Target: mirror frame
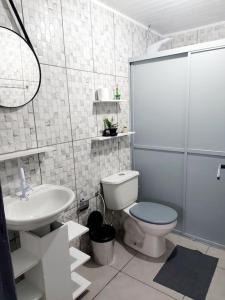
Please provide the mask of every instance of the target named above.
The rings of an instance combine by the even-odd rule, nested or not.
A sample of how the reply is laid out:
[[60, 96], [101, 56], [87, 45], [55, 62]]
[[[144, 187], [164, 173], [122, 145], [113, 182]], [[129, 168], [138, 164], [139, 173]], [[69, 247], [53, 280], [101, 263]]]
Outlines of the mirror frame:
[[40, 76], [39, 77], [39, 83], [36, 91], [34, 95], [30, 100], [23, 104], [15, 107], [3, 105], [0, 104], [0, 108], [9, 108], [13, 109], [20, 108], [26, 105], [32, 101], [36, 96], [40, 89], [42, 78], [41, 68], [39, 60], [33, 48], [27, 40], [14, 30], [11, 29], [4, 26], [0, 26], [0, 30], [2, 28], [6, 30], [10, 31], [15, 34], [25, 42], [32, 52], [35, 57], [35, 58], [37, 62], [38, 67]]

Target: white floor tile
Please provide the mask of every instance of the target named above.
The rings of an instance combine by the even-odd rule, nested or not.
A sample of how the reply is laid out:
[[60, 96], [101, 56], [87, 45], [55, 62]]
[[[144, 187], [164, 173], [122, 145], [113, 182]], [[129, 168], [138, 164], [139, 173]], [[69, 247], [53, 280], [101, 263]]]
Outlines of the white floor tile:
[[104, 288], [104, 290], [94, 299], [99, 300], [116, 300], [148, 300], [146, 299], [153, 300], [172, 300], [172, 298], [146, 285], [124, 274], [120, 273]]
[[121, 271], [127, 274], [160, 291], [176, 299], [182, 299], [183, 295], [177, 292], [163, 286], [157, 283], [153, 282], [154, 277], [155, 277], [165, 262], [167, 258], [170, 254], [172, 250], [173, 249], [169, 248], [165, 255], [158, 259], [156, 259], [150, 258], [141, 254], [137, 254], [125, 267], [125, 268]]
[[136, 253], [136, 251], [131, 248], [128, 247], [121, 242], [120, 241], [116, 241], [114, 247], [114, 258], [112, 264], [111, 262], [111, 266], [119, 270], [121, 270], [131, 259]]
[[205, 244], [198, 241], [193, 240], [190, 238], [179, 235], [177, 234], [171, 233], [167, 235], [167, 240], [171, 241], [174, 245], [181, 245], [181, 246], [189, 248], [193, 250], [197, 250], [203, 253], [206, 253], [209, 247], [209, 246]]
[[94, 263], [90, 261], [76, 270], [79, 274], [87, 279], [92, 283], [89, 288], [87, 292], [82, 296], [78, 299], [83, 300], [90, 300], [94, 298], [105, 286], [118, 272], [117, 270], [109, 266], [99, 266]]
[[215, 257], [219, 258], [218, 265], [218, 267], [223, 268], [225, 269], [225, 249], [213, 247], [209, 247], [208, 252], [207, 250], [207, 254], [212, 256]]

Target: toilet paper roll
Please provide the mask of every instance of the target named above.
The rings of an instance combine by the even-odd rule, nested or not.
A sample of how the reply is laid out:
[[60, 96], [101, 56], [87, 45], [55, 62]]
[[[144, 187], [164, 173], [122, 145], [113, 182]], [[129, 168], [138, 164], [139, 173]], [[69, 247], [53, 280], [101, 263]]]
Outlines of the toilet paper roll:
[[113, 99], [110, 99], [110, 92], [108, 88], [101, 88], [97, 90], [98, 100], [101, 101], [108, 101]]

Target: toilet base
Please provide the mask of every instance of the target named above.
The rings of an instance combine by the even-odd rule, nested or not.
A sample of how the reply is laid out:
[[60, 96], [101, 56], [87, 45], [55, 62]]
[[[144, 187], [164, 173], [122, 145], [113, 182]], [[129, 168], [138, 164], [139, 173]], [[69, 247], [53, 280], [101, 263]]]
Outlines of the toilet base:
[[[161, 225], [152, 224], [146, 223], [133, 217], [129, 214], [125, 221], [124, 224], [125, 235], [124, 236], [124, 243], [134, 249], [150, 257], [157, 258], [161, 256], [165, 253], [166, 249], [166, 241], [165, 236], [175, 228], [177, 221], [175, 221], [169, 224]], [[125, 213], [129, 213], [126, 209]]]
[[155, 258], [157, 258], [161, 256], [165, 253], [166, 249], [166, 241], [165, 237], [159, 236], [154, 236], [147, 234], [145, 234], [143, 241], [138, 241], [136, 240], [134, 235], [133, 235], [129, 232], [125, 232], [124, 241], [125, 244], [134, 249], [148, 256]]

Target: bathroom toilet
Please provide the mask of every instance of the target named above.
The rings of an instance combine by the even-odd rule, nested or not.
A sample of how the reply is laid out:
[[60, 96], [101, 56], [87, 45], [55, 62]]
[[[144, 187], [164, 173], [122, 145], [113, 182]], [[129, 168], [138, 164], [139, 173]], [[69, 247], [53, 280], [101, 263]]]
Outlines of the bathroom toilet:
[[103, 179], [101, 181], [103, 188], [105, 202], [108, 209], [113, 210], [123, 210], [127, 216], [127, 217], [124, 223], [124, 231], [125, 229], [124, 241], [127, 245], [148, 256], [157, 258], [164, 254], [166, 249], [165, 236], [174, 229], [177, 223], [177, 212], [171, 208], [157, 203], [149, 202], [136, 202], [138, 198], [138, 181], [139, 171], [123, 171]]

